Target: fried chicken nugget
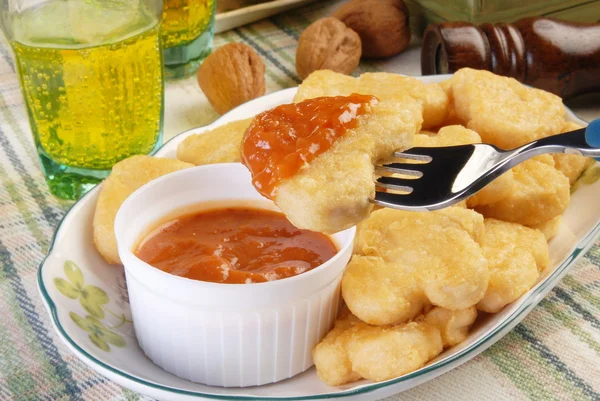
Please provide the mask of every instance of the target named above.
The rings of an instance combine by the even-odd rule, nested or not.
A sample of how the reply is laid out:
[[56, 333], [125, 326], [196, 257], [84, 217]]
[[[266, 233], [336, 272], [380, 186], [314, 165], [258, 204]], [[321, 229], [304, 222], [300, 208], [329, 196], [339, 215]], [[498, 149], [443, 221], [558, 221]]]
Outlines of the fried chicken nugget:
[[352, 364], [347, 355], [345, 347], [345, 342], [349, 336], [345, 332], [360, 323], [360, 320], [349, 312], [348, 308], [343, 308], [333, 327], [323, 339], [314, 348], [312, 354], [319, 378], [327, 384], [334, 386], [359, 380], [362, 377], [358, 373], [353, 371]]
[[370, 326], [360, 321], [350, 332], [345, 347], [354, 371], [364, 378], [373, 381], [381, 381], [400, 376], [418, 369], [440, 353], [443, 349], [440, 332], [437, 328], [422, 322], [410, 322], [402, 325], [386, 328], [378, 326]]
[[[593, 159], [577, 155], [571, 155], [562, 153], [560, 154], [552, 154], [555, 162], [555, 167], [565, 175], [569, 180], [570, 185], [574, 184], [588, 166], [589, 164], [594, 162]], [[582, 126], [573, 122], [569, 121], [563, 125], [561, 132], [566, 132], [576, 130], [582, 128]]]
[[414, 135], [421, 127], [420, 105], [415, 101], [407, 97], [404, 102], [381, 101], [372, 107], [372, 112], [361, 116], [357, 127], [350, 130], [333, 144], [331, 148], [317, 156], [292, 176], [281, 181], [274, 201], [285, 215], [296, 227], [326, 233], [334, 233], [351, 227], [368, 217], [372, 209], [369, 199], [374, 196], [375, 186], [373, 178], [374, 165], [379, 159], [390, 156], [394, 150], [409, 148]]
[[489, 276], [487, 262], [477, 241], [483, 234], [483, 217], [474, 211], [458, 207], [454, 207], [434, 212], [411, 212], [388, 209], [377, 210], [366, 220], [359, 224], [355, 241], [355, 252], [342, 278], [342, 295], [351, 312], [365, 322], [376, 325], [397, 324], [413, 319], [429, 304], [440, 306], [453, 310], [467, 308], [479, 302], [485, 293]]
[[345, 96], [355, 93], [373, 95], [382, 100], [393, 100], [400, 101], [408, 95], [419, 101], [423, 109], [423, 128], [440, 126], [447, 116], [448, 98], [443, 89], [437, 84], [426, 84], [416, 78], [404, 76], [397, 74], [379, 72], [375, 73], [364, 73], [358, 78], [333, 72], [329, 70], [318, 70], [309, 75], [299, 87], [293, 102], [298, 102], [306, 99], [324, 96], [336, 96], [341, 95]]
[[465, 126], [466, 122], [460, 119], [456, 113], [454, 102], [454, 97], [453, 97], [451, 80], [447, 79], [439, 83], [440, 87], [443, 89], [447, 96], [449, 101], [447, 114], [446, 118], [440, 126], [459, 125]]
[[[353, 255], [345, 273], [342, 284], [343, 297], [347, 304], [354, 313], [370, 324], [379, 325], [402, 323], [412, 319], [421, 314], [424, 308], [430, 304], [426, 296], [421, 284], [414, 271], [410, 269], [398, 268], [379, 256], [371, 256]], [[376, 210], [373, 214], [380, 212]]]
[[202, 165], [219, 163], [240, 162], [240, 147], [245, 131], [249, 126], [253, 119], [246, 119], [228, 123], [206, 132], [199, 134], [190, 135], [179, 144], [177, 150], [177, 158], [182, 161], [196, 165]]
[[452, 310], [435, 307], [415, 321], [394, 326], [372, 326], [363, 322], [344, 308], [340, 314], [333, 328], [313, 350], [313, 357], [319, 378], [330, 385], [339, 385], [364, 378], [376, 381], [387, 380], [413, 371], [423, 366], [446, 348], [451, 347], [465, 340], [477, 316], [477, 309], [473, 306], [466, 309]]
[[490, 276], [488, 288], [484, 296], [477, 305], [478, 309], [486, 312], [493, 313], [500, 311], [504, 306], [514, 301], [534, 286], [540, 272], [548, 266], [549, 262], [548, 245], [545, 237], [539, 230], [526, 227], [519, 224], [492, 219], [485, 219], [485, 232], [482, 239], [482, 249], [489, 263]]
[[413, 147], [441, 147], [480, 143], [482, 138], [474, 131], [466, 128], [460, 125], [452, 125], [443, 127], [436, 133], [430, 133], [423, 131], [414, 137]]
[[113, 166], [112, 171], [108, 178], [103, 181], [96, 207], [93, 220], [93, 226], [94, 244], [99, 252], [109, 264], [121, 264], [118, 252], [117, 243], [114, 231], [114, 222], [119, 208], [129, 195], [146, 183], [163, 175], [193, 166], [193, 164], [186, 163], [178, 160], [139, 155], [130, 157], [119, 162]]
[[556, 217], [540, 224], [530, 227], [532, 228], [540, 230], [546, 239], [548, 241], [557, 235], [560, 229], [562, 218], [562, 216], [556, 216]]
[[439, 329], [432, 325], [422, 322], [411, 322], [396, 326], [371, 326], [361, 321], [350, 313], [344, 313], [336, 322], [334, 327], [313, 350], [313, 358], [319, 378], [329, 385], [339, 385], [364, 378], [375, 381], [387, 380], [419, 369], [443, 350], [443, 344]]
[[[460, 125], [443, 126], [437, 133], [421, 133], [415, 136], [413, 143], [413, 147], [437, 147], [461, 145], [477, 143], [481, 143], [481, 137], [474, 131], [466, 128]], [[467, 200], [467, 205], [472, 208], [479, 204], [492, 203], [500, 200], [508, 196], [514, 190], [515, 184], [512, 171], [509, 170]]]
[[508, 196], [493, 201], [488, 199], [478, 199], [477, 203], [469, 205], [485, 216], [511, 222], [519, 223], [528, 226], [535, 226], [546, 222], [564, 213], [570, 201], [570, 188], [568, 178], [554, 167], [554, 159], [549, 155], [542, 155], [523, 162], [512, 169], [514, 181]]
[[483, 217], [477, 213], [473, 213], [473, 210], [468, 210], [463, 207], [458, 207], [454, 206], [435, 211], [434, 213], [441, 215], [449, 219], [466, 231], [471, 238], [477, 243], [479, 243], [484, 231], [484, 227], [482, 223]]
[[467, 121], [467, 127], [478, 132], [484, 143], [490, 143], [504, 149], [511, 149], [540, 138], [560, 133], [564, 123], [565, 109], [561, 99], [557, 96], [542, 90], [528, 87], [511, 78], [499, 76], [487, 71], [464, 68], [456, 72], [451, 79], [451, 88], [456, 114], [460, 120]]
[[477, 317], [477, 309], [475, 305], [465, 309], [451, 310], [439, 307], [435, 307], [424, 315], [423, 321], [437, 328], [440, 332], [444, 348], [448, 348], [458, 344], [466, 339], [470, 329]]

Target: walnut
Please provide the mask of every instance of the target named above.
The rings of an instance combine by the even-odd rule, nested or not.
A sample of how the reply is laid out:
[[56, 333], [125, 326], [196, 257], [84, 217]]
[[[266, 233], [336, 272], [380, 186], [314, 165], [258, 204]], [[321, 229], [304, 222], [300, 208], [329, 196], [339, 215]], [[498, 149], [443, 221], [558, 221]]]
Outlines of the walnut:
[[202, 90], [215, 110], [222, 114], [243, 103], [265, 94], [265, 65], [255, 51], [247, 45], [240, 43], [229, 43], [219, 48], [204, 60], [198, 71], [198, 82]]
[[362, 44], [362, 53], [363, 57], [379, 58], [393, 56], [403, 51], [407, 46], [410, 39], [410, 31], [408, 17], [408, 10], [402, 0], [350, 0], [335, 11], [333, 15], [353, 30], [360, 36]]
[[358, 65], [361, 55], [361, 42], [358, 34], [350, 29], [338, 19], [329, 17], [315, 21], [303, 32], [299, 39], [296, 56], [296, 67], [298, 75], [303, 79], [316, 70], [326, 69], [345, 74], [351, 74]]

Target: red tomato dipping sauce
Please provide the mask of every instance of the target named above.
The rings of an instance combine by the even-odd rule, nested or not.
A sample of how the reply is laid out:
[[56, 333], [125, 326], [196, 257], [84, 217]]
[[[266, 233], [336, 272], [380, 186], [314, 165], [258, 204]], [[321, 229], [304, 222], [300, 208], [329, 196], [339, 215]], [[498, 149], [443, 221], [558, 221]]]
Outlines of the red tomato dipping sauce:
[[358, 117], [369, 112], [378, 101], [375, 96], [355, 94], [349, 96], [322, 97], [305, 100], [299, 103], [282, 105], [257, 115], [250, 126], [246, 131], [241, 150], [242, 162], [251, 172], [255, 189], [265, 197], [273, 199], [277, 192], [277, 187], [280, 181], [293, 175], [304, 165], [333, 146], [333, 144], [349, 130], [358, 127]]
[[330, 238], [324, 234], [298, 229], [291, 224], [283, 214], [271, 210], [243, 207], [228, 208], [207, 210], [182, 216], [167, 222], [143, 238], [135, 253], [143, 261], [163, 271], [186, 278], [217, 283], [244, 284], [255, 283], [277, 280], [301, 274], [322, 264], [334, 256], [338, 250]]

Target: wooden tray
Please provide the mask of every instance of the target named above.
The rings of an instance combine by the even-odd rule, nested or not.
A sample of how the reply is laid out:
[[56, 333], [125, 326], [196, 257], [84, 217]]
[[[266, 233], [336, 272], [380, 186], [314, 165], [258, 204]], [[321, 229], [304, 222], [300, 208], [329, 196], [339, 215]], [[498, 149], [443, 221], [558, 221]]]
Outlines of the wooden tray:
[[282, 12], [314, 1], [316, 0], [219, 0], [217, 3], [217, 11], [215, 25], [215, 33], [223, 32]]

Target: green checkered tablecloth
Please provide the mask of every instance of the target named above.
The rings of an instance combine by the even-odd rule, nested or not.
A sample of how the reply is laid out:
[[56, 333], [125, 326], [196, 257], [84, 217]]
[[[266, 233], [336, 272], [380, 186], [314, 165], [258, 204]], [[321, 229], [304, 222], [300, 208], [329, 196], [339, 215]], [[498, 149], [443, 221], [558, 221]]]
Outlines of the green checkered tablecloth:
[[[145, 399], [145, 397], [123, 388], [89, 369], [63, 345], [56, 335], [37, 291], [36, 276], [38, 265], [47, 251], [53, 231], [71, 203], [56, 200], [48, 192], [34, 148], [9, 46], [0, 38], [0, 400], [102, 400]], [[573, 400], [600, 400], [600, 247], [598, 242], [530, 315], [501, 341], [471, 361], [440, 377], [388, 400], [498, 400], [502, 399]], [[244, 42], [255, 48], [266, 64], [267, 93], [300, 83], [293, 64], [298, 34], [313, 20], [330, 13], [332, 3], [317, 2], [303, 8], [217, 36], [215, 46], [234, 41]], [[198, 88], [194, 78], [167, 84], [165, 121], [167, 138], [183, 130], [208, 123], [217, 117]], [[394, 62], [370, 62], [362, 64], [359, 71], [399, 70], [403, 55]], [[419, 51], [415, 47], [406, 54]]]

